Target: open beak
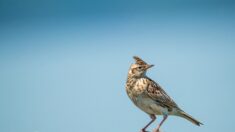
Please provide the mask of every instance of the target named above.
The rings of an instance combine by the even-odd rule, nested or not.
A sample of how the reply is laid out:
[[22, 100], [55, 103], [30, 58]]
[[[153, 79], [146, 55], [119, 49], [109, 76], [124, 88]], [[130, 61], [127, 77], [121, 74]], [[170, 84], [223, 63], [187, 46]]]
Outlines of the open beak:
[[147, 65], [145, 69], [147, 70], [148, 69], [154, 66], [155, 65]]

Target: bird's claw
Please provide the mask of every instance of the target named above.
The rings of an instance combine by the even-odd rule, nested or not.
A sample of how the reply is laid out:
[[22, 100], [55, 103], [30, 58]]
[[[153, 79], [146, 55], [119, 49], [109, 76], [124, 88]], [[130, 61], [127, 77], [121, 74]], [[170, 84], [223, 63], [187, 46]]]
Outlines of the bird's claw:
[[140, 132], [150, 132], [143, 129], [141, 129]]
[[160, 132], [160, 130], [158, 129], [154, 129], [153, 132]]

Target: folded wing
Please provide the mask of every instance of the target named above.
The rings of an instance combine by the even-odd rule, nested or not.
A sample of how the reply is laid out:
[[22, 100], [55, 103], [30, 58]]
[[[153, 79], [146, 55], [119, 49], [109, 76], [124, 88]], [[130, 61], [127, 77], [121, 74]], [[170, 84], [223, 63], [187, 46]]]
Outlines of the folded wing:
[[163, 107], [167, 107], [169, 111], [172, 111], [173, 108], [178, 108], [179, 110], [179, 108], [175, 102], [169, 97], [171, 96], [168, 96], [166, 92], [162, 89], [160, 85], [159, 85], [155, 82], [152, 80], [148, 78], [148, 82], [149, 80], [148, 84], [149, 84], [146, 90], [147, 93], [149, 97], [150, 97], [157, 103]]

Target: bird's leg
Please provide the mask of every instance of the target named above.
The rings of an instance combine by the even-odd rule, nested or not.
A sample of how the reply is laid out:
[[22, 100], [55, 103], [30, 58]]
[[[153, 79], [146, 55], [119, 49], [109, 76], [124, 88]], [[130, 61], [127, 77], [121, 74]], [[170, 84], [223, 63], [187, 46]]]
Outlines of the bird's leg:
[[164, 114], [163, 119], [160, 123], [157, 128], [152, 131], [154, 132], [161, 132], [159, 130], [161, 126], [167, 118], [168, 116], [169, 115], [165, 115]]
[[146, 132], [146, 128], [152, 123], [156, 120], [156, 116], [152, 114], [151, 113], [150, 117], [152, 120], [143, 128], [142, 128], [140, 132]]

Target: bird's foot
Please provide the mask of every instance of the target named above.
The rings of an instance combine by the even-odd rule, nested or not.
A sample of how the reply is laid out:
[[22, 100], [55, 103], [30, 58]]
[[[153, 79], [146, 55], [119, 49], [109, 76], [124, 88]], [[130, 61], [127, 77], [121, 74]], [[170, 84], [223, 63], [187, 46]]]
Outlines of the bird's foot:
[[141, 129], [140, 132], [150, 132], [145, 130], [146, 129]]
[[160, 132], [160, 129], [154, 129], [153, 132]]

